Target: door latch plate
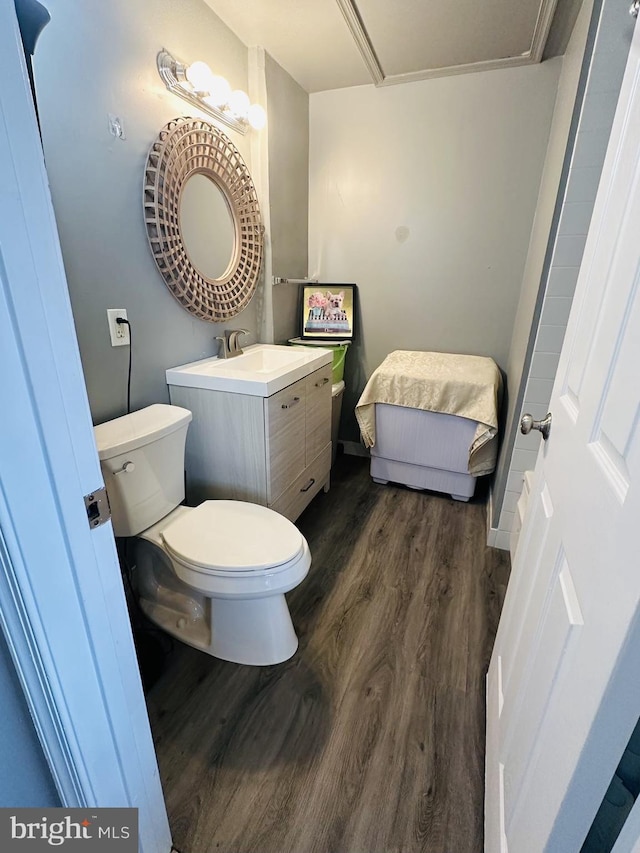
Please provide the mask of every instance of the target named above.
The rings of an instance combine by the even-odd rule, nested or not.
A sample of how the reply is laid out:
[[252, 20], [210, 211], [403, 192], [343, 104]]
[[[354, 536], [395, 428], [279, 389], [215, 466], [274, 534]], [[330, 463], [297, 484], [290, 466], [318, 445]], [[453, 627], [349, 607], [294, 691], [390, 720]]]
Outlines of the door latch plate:
[[107, 495], [106, 488], [103, 487], [84, 496], [84, 501], [89, 525], [92, 529], [102, 525], [111, 518], [110, 508]]

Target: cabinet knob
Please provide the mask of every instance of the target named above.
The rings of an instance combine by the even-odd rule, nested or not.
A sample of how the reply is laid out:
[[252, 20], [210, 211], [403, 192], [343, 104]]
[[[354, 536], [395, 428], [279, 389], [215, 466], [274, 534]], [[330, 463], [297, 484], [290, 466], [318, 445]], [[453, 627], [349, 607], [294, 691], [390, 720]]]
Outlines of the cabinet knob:
[[286, 403], [282, 404], [281, 408], [284, 409], [288, 409], [300, 402], [300, 397], [294, 397], [292, 401], [290, 403]]
[[328, 377], [324, 377], [323, 379], [315, 383], [316, 388], [317, 387], [321, 387], [325, 385], [329, 382], [329, 378]]

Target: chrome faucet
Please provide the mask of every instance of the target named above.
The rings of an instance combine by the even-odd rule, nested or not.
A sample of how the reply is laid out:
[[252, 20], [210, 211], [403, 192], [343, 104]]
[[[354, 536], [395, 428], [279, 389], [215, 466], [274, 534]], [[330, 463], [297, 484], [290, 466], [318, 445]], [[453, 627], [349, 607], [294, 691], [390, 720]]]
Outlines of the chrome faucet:
[[238, 340], [241, 334], [249, 335], [251, 331], [244, 329], [236, 330], [225, 330], [224, 336], [216, 336], [216, 340], [220, 341], [221, 345], [218, 358], [222, 356], [225, 359], [241, 355], [243, 351], [240, 346]]

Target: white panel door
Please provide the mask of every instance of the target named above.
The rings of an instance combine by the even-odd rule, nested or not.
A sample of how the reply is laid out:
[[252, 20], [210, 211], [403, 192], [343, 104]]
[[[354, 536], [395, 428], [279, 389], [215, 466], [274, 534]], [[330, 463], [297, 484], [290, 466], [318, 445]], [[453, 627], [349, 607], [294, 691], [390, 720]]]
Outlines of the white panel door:
[[171, 837], [137, 662], [111, 523], [91, 529], [82, 497], [103, 486], [49, 188], [13, 2], [0, 2], [0, 299], [0, 387], [2, 394], [0, 421], [0, 623], [64, 807], [129, 807], [139, 809], [139, 853], [169, 853]]
[[[640, 195], [640, 49], [637, 29], [619, 102], [551, 404], [553, 420], [550, 436], [538, 455], [535, 478], [488, 675], [485, 851], [492, 853], [578, 853], [640, 711]], [[632, 850], [633, 840], [620, 841], [619, 849]]]

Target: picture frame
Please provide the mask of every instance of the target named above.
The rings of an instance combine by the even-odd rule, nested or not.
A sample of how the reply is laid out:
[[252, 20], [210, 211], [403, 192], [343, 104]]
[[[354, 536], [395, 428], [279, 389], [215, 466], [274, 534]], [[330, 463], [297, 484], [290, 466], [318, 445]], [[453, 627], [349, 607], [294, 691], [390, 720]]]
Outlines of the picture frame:
[[300, 336], [303, 340], [346, 341], [354, 341], [355, 327], [357, 285], [352, 283], [348, 284], [320, 283], [309, 283], [300, 286]]

